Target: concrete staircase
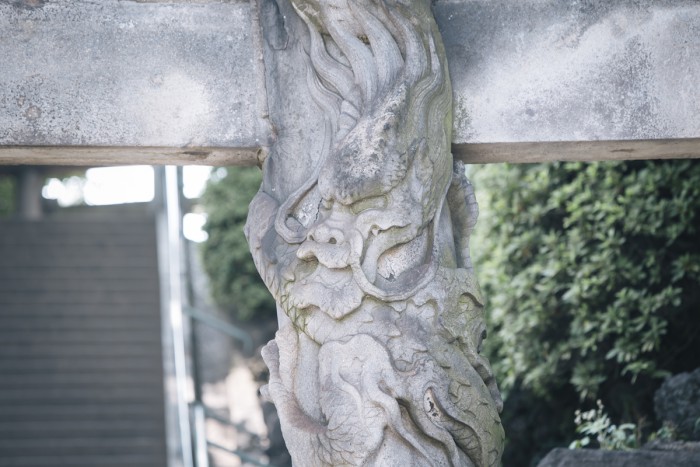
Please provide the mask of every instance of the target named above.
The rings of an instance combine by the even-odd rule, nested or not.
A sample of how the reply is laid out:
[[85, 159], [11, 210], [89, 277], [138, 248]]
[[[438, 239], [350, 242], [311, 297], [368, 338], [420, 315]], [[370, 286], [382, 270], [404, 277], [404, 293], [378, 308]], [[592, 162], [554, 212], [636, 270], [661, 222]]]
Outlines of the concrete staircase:
[[154, 216], [145, 211], [94, 208], [94, 214], [89, 211], [38, 221], [0, 221], [0, 466], [90, 466], [157, 467], [166, 465], [163, 379], [156, 239]]

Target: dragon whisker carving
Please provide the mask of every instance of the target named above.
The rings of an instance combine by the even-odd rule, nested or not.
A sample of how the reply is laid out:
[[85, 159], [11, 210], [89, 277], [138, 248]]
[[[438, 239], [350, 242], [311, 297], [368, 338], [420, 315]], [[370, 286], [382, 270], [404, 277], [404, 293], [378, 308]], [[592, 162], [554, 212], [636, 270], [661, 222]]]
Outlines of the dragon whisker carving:
[[[311, 166], [303, 168], [309, 177], [285, 196], [264, 185], [251, 204], [246, 232], [257, 268], [278, 303], [281, 328], [262, 353], [270, 369], [270, 381], [265, 391], [278, 408], [283, 432], [295, 464], [306, 466], [381, 465], [498, 466], [504, 437], [498, 414], [502, 404], [489, 362], [480, 354], [485, 332], [482, 301], [469, 256], [469, 238], [479, 212], [462, 164], [453, 162], [450, 151], [452, 94], [443, 46], [427, 0], [291, 0], [291, 5], [306, 30], [294, 50], [306, 65], [305, 86], [322, 114], [323, 140]], [[284, 156], [274, 145], [264, 169], [268, 175], [281, 167], [274, 162]]]

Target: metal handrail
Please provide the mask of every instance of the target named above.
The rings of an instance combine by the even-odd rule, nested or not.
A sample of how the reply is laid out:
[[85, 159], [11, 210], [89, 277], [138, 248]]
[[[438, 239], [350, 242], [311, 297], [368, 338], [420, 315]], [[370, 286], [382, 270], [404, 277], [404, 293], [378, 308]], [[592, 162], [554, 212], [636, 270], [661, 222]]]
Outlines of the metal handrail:
[[247, 354], [251, 354], [253, 350], [253, 342], [250, 336], [243, 330], [235, 326], [208, 313], [204, 313], [197, 309], [192, 307], [184, 306], [182, 311], [192, 318], [222, 333], [227, 335], [232, 338], [242, 342], [243, 346], [243, 351]]
[[[242, 451], [228, 448], [210, 440], [206, 436], [204, 424], [204, 418], [211, 418], [228, 425], [240, 431], [248, 432], [243, 426], [221, 417], [205, 406], [199, 398], [200, 396], [196, 396], [196, 400], [190, 403], [194, 419], [195, 455], [197, 466], [208, 467], [208, 457], [206, 451], [207, 446], [223, 450], [230, 454], [237, 456], [243, 461], [261, 467], [275, 467], [270, 464], [263, 463]], [[243, 352], [249, 355], [253, 352], [253, 342], [250, 336], [243, 330], [213, 315], [201, 311], [193, 307], [184, 305], [182, 309], [183, 314], [224, 334], [243, 343]], [[195, 385], [197, 384], [195, 377]]]
[[252, 436], [256, 436], [255, 434], [248, 432], [247, 428], [241, 423], [237, 423], [230, 420], [225, 417], [218, 414], [208, 407], [207, 407], [202, 404], [204, 409], [204, 413], [207, 418], [215, 420], [220, 423], [226, 425], [239, 431], [243, 432]]
[[164, 170], [163, 191], [165, 234], [167, 249], [167, 298], [168, 319], [171, 333], [176, 391], [177, 417], [179, 428], [179, 438], [182, 455], [183, 467], [193, 467], [193, 456], [192, 437], [188, 403], [186, 399], [187, 387], [186, 349], [182, 315], [183, 310], [181, 272], [181, 214], [179, 200], [179, 174], [176, 166], [166, 166]]
[[205, 424], [206, 422], [205, 407], [201, 404], [196, 403], [190, 405], [191, 413], [193, 420], [193, 433], [194, 437], [193, 441], [194, 447], [194, 455], [196, 467], [209, 467], [209, 462], [207, 446], [206, 428]]
[[[205, 447], [207, 445], [225, 450], [231, 454], [240, 457], [242, 461], [252, 462], [259, 466], [266, 467], [274, 467], [274, 465], [263, 463], [255, 459], [249, 455], [239, 450], [232, 450], [224, 446], [211, 441], [205, 436], [204, 419], [213, 419], [220, 423], [251, 436], [256, 442], [256, 446], [259, 446], [260, 440], [259, 436], [253, 433], [249, 432], [243, 424], [234, 422], [220, 415], [199, 401], [195, 401], [190, 403], [191, 412], [194, 419], [195, 447], [195, 456], [197, 460], [197, 467], [209, 465], [206, 456], [206, 452]], [[204, 442], [205, 446], [201, 446]]]
[[[164, 348], [171, 356], [175, 385], [166, 384], [166, 391], [174, 390], [175, 396], [168, 414], [177, 420], [178, 436], [170, 436], [170, 430], [174, 428], [168, 425], [168, 450], [170, 463], [184, 467], [209, 467], [208, 447], [218, 448], [238, 457], [243, 461], [261, 467], [273, 467], [241, 451], [227, 448], [206, 438], [206, 417], [212, 418], [212, 411], [203, 406], [196, 361], [196, 341], [190, 333], [189, 350], [185, 333], [188, 319], [204, 324], [242, 343], [244, 353], [251, 355], [254, 349], [253, 340], [247, 332], [217, 317], [188, 306], [192, 290], [185, 291], [184, 285], [189, 283], [189, 258], [182, 258], [183, 249], [181, 197], [181, 171], [173, 165], [156, 169], [158, 189], [158, 249], [164, 341], [170, 344]], [[194, 400], [189, 401], [188, 350], [193, 362], [192, 382], [194, 386]], [[244, 426], [237, 426], [229, 421], [230, 425], [240, 431], [247, 431]], [[255, 438], [259, 447], [259, 437], [251, 433]]]
[[260, 461], [243, 452], [236, 449], [232, 449], [212, 441], [208, 440], [207, 441], [208, 446], [218, 449], [237, 456], [243, 461], [260, 467], [275, 467], [274, 465], [270, 464], [263, 463]]

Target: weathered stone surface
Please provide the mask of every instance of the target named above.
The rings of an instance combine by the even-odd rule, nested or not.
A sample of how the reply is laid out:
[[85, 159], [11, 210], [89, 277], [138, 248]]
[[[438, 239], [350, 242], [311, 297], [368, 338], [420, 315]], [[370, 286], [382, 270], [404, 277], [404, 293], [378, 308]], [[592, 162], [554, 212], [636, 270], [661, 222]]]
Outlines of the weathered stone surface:
[[252, 43], [250, 5], [248, 1], [196, 3], [148, 3], [112, 0], [92, 1], [54, 0], [50, 1], [2, 0], [0, 8], [0, 145], [59, 146], [160, 146], [175, 147], [190, 146], [255, 147], [261, 144], [257, 121], [257, 94], [261, 92], [260, 80], [256, 76]]
[[684, 439], [695, 440], [700, 440], [700, 368], [691, 372], [678, 374], [667, 379], [657, 391], [654, 396], [654, 407], [658, 419], [666, 422], [670, 422], [677, 431], [679, 436]]
[[445, 42], [455, 94], [455, 143], [490, 142], [618, 140], [700, 137], [700, 22], [700, 4], [695, 0], [592, 0], [572, 2], [553, 0], [439, 0], [434, 9]]
[[639, 467], [695, 467], [700, 465], [700, 451], [692, 450], [677, 450], [673, 451], [657, 450], [611, 451], [589, 449], [571, 450], [564, 448], [555, 448], [538, 465], [538, 467]]
[[[700, 5], [694, 0], [624, 0], [569, 2], [550, 0], [437, 0], [432, 7], [445, 40], [455, 95], [453, 151], [461, 160], [481, 162], [518, 161], [522, 152], [528, 161], [700, 157], [700, 33]], [[50, 1], [0, 0], [0, 163], [15, 163], [28, 156], [32, 163], [63, 163], [69, 160], [71, 146], [105, 146], [115, 148], [108, 153], [83, 154], [87, 163], [113, 163], [111, 155], [149, 158], [138, 149], [145, 146], [213, 148], [258, 148], [280, 134], [259, 121], [266, 115], [262, 73], [255, 58], [260, 49], [250, 25], [255, 23], [248, 0], [155, 2], [105, 0], [100, 2], [59, 0]], [[19, 145], [52, 147], [38, 157], [6, 148]], [[254, 162], [256, 158], [229, 155], [210, 161], [214, 164]], [[184, 152], [168, 153], [170, 160], [188, 164], [193, 159]], [[285, 49], [285, 30], [272, 39], [276, 48]], [[273, 73], [292, 71], [297, 64], [288, 64]], [[627, 147], [621, 140], [641, 141], [641, 146]], [[262, 1], [262, 14], [268, 14], [266, 1]], [[586, 144], [600, 140], [619, 142]]]
[[498, 413], [503, 405], [488, 361], [479, 353], [486, 334], [482, 299], [470, 261], [469, 237], [478, 216], [475, 199], [461, 163], [453, 164], [450, 148], [452, 96], [442, 41], [431, 14], [429, 0], [392, 1], [376, 0], [268, 0], [261, 2], [271, 126], [278, 131], [265, 164], [262, 188], [251, 203], [246, 231], [257, 268], [278, 303], [279, 332], [262, 353], [270, 369], [270, 382], [265, 391], [277, 407], [286, 442], [296, 466], [366, 465], [371, 466], [498, 466], [505, 438]]

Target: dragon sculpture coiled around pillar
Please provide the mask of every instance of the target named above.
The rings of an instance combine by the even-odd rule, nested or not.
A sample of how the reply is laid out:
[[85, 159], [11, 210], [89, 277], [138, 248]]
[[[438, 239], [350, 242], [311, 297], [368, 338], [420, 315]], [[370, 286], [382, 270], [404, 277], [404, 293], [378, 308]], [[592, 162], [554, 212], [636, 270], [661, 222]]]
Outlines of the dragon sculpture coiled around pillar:
[[[309, 30], [301, 55], [306, 61], [306, 86], [323, 116], [325, 138], [313, 167], [306, 167], [309, 179], [283, 200], [264, 185], [251, 203], [246, 231], [257, 268], [277, 302], [281, 329], [262, 352], [270, 371], [270, 382], [263, 390], [278, 408], [283, 434], [296, 466], [354, 465], [387, 466], [499, 466], [504, 439], [499, 413], [503, 404], [488, 361], [480, 354], [485, 333], [482, 300], [470, 261], [468, 239], [477, 219], [477, 204], [461, 163], [454, 163], [450, 154], [452, 94], [442, 42], [427, 0], [292, 0], [293, 8]], [[273, 146], [269, 159], [280, 157]]]

